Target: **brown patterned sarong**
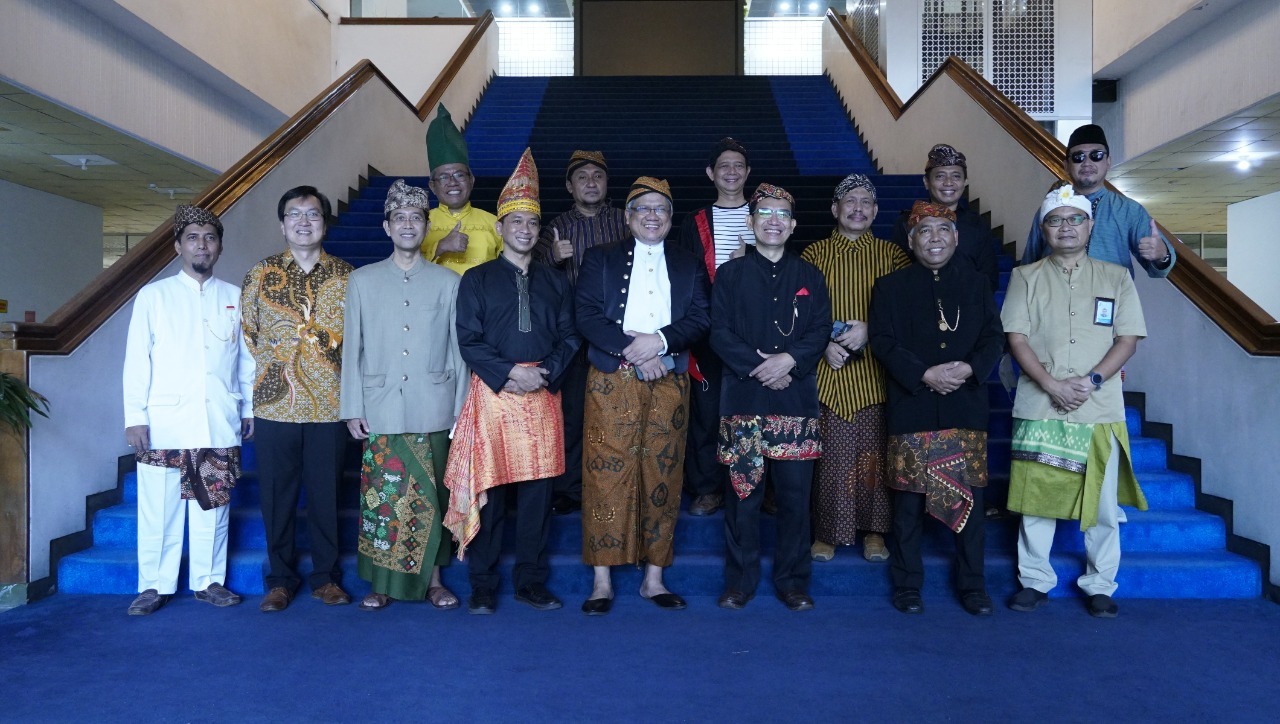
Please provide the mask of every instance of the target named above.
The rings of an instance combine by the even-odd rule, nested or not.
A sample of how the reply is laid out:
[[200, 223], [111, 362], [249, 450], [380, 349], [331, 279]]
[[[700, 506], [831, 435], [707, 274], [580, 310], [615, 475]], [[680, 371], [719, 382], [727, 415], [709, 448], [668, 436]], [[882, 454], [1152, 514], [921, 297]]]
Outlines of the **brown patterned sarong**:
[[505, 392], [496, 394], [473, 372], [471, 386], [456, 425], [445, 474], [450, 500], [444, 524], [459, 542], [458, 559], [463, 560], [466, 548], [480, 528], [479, 511], [487, 501], [486, 490], [501, 485], [562, 475], [564, 471], [564, 428], [559, 393], [549, 393], [545, 388], [523, 395]]
[[664, 567], [672, 564], [674, 532], [680, 506], [688, 422], [689, 384], [688, 374], [670, 374], [653, 381], [640, 381], [629, 367], [607, 374], [593, 367], [588, 372], [584, 411], [582, 517], [583, 559], [586, 564], [596, 566], [648, 563]]
[[227, 505], [230, 501], [230, 492], [241, 475], [240, 446], [227, 448], [212, 448], [140, 451], [135, 453], [136, 462], [157, 467], [176, 468], [180, 471], [180, 485], [181, 499], [197, 501], [202, 510], [209, 510]]
[[815, 418], [777, 415], [755, 416], [743, 416], [721, 417], [717, 460], [729, 467], [730, 482], [739, 499], [745, 500], [763, 480], [765, 458], [780, 460], [809, 460], [821, 457], [822, 449], [819, 420]]
[[957, 534], [962, 530], [969, 518], [973, 505], [972, 487], [986, 487], [988, 478], [987, 459], [987, 432], [963, 429], [946, 430], [890, 436], [888, 447], [892, 470], [889, 485], [895, 489], [925, 495], [926, 511]]
[[891, 491], [884, 485], [889, 476], [885, 453], [886, 436], [883, 404], [874, 404], [858, 410], [851, 421], [846, 420], [824, 405], [820, 414], [824, 454], [816, 467], [813, 501], [813, 527], [816, 540], [835, 545], [851, 545], [855, 543], [858, 531], [882, 533], [891, 532], [893, 514]]

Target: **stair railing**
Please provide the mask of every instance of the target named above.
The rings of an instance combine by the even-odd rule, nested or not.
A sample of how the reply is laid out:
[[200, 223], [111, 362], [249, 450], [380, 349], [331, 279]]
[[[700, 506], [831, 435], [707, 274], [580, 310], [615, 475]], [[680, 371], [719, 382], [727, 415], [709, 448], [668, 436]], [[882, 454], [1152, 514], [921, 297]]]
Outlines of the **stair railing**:
[[[1053, 181], [1067, 179], [1063, 165], [1065, 147], [962, 59], [952, 55], [904, 104], [870, 54], [834, 11], [828, 10], [823, 43], [824, 67], [881, 169], [887, 173], [921, 173], [926, 149], [935, 142], [950, 142], [967, 152], [971, 174], [971, 195], [984, 199], [984, 209], [992, 209], [994, 226], [1002, 224], [1011, 236], [1005, 240], [1021, 245], [1039, 202]], [[1168, 279], [1185, 296], [1250, 355], [1280, 356], [1280, 323], [1160, 225], [1161, 229], [1177, 250], [1178, 260]]]

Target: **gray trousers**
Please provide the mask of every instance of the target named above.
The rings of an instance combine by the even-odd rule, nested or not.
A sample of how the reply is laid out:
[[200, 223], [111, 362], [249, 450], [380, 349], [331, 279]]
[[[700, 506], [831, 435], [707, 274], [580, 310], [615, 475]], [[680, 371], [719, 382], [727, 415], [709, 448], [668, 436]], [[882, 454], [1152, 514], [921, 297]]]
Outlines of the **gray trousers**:
[[[1117, 497], [1119, 459], [1123, 451], [1113, 435], [1111, 453], [1107, 461], [1099, 501], [1097, 524], [1085, 532], [1085, 543], [1087, 563], [1085, 574], [1077, 580], [1077, 585], [1088, 595], [1112, 595], [1117, 588], [1115, 580], [1121, 557]], [[1057, 578], [1050, 561], [1051, 548], [1058, 519], [1024, 515], [1021, 522], [1017, 548], [1018, 554], [1019, 582], [1023, 586], [1047, 593], [1057, 585]]]

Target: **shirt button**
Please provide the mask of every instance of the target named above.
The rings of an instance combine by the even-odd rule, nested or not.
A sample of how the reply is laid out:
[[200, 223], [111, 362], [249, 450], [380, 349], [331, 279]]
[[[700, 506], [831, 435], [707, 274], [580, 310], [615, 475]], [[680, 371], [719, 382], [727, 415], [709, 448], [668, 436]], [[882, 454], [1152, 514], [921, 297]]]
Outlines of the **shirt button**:
[[651, 290], [648, 292], [651, 296], [654, 293], [653, 290]]
[[624, 294], [627, 293], [627, 289], [625, 288], [623, 288], [619, 291]]
[[775, 303], [778, 299], [777, 297], [773, 297], [773, 301], [775, 301]]
[[409, 277], [405, 276], [403, 279], [403, 281], [404, 283], [408, 283], [410, 281]]
[[1070, 339], [1070, 343], [1073, 344], [1077, 343], [1076, 342], [1076, 340], [1074, 339]]
[[402, 381], [406, 381], [408, 380], [408, 376], [406, 375], [402, 375]]
[[409, 300], [404, 300], [403, 305], [407, 307], [411, 305], [410, 304]]
[[402, 355], [404, 356], [408, 356], [409, 354], [409, 350], [406, 349], [402, 351]]
[[1073, 290], [1076, 288], [1075, 285], [1070, 285], [1070, 287], [1069, 288]]
[[406, 324], [403, 328], [403, 331], [410, 331], [410, 326]]
[[1076, 312], [1075, 311], [1071, 311], [1073, 312], [1070, 312], [1070, 316], [1076, 316]]
[[624, 308], [625, 306], [625, 304], [624, 303], [620, 303], [618, 306], [621, 308]]
[[629, 275], [628, 274], [624, 274], [623, 277], [625, 279], [629, 279]]
[[940, 348], [941, 348], [945, 349], [947, 346], [948, 345], [944, 342], [940, 343]]
[[1068, 372], [1070, 373], [1074, 373], [1075, 372], [1074, 368], [1069, 368]]

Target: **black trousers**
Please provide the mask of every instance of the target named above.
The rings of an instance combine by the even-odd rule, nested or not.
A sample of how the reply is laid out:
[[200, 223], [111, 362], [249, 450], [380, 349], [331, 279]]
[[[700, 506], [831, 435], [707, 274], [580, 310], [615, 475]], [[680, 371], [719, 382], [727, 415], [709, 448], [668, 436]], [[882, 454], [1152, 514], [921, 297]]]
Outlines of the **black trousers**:
[[550, 527], [554, 477], [503, 485], [487, 490], [488, 501], [480, 510], [480, 528], [467, 550], [470, 583], [473, 591], [482, 590], [495, 591], [500, 583], [497, 565], [501, 554], [506, 511], [513, 498], [516, 517], [516, 560], [512, 576], [515, 589], [535, 583], [546, 583], [550, 573], [547, 549]]
[[716, 457], [719, 438], [722, 362], [708, 349], [699, 348], [695, 353], [699, 369], [706, 379], [703, 383], [690, 379], [690, 407], [686, 449], [684, 491], [692, 497], [716, 493], [734, 495], [728, 488], [728, 477], [727, 468], [719, 463]]
[[[774, 495], [778, 508], [776, 519], [777, 532], [772, 573], [773, 582], [778, 595], [794, 591], [807, 593], [811, 574], [810, 496], [815, 462], [764, 459], [774, 484]], [[740, 499], [732, 489], [725, 491], [725, 520], [726, 538], [725, 589], [753, 595], [761, 578], [760, 516], [766, 487], [762, 484], [756, 487], [746, 499]]]
[[312, 563], [309, 584], [313, 590], [331, 582], [340, 583], [342, 575], [339, 559], [337, 500], [345, 446], [349, 436], [346, 426], [340, 422], [316, 423], [288, 423], [256, 418], [254, 436], [257, 451], [261, 509], [265, 530], [268, 556], [265, 580], [267, 588], [280, 587], [295, 591], [302, 581], [296, 567], [296, 522], [300, 490], [305, 486], [308, 530]]
[[582, 494], [582, 446], [584, 419], [584, 407], [586, 380], [589, 364], [584, 353], [580, 351], [573, 359], [566, 372], [561, 388], [561, 404], [564, 421], [565, 461], [565, 473], [553, 479], [553, 490], [555, 495], [563, 495], [580, 502]]
[[[889, 541], [891, 579], [895, 588], [921, 588], [924, 581], [924, 570], [921, 550], [924, 519], [928, 516], [925, 510], [925, 498], [923, 494], [895, 491], [893, 533]], [[970, 516], [965, 526], [958, 534], [954, 534], [956, 550], [956, 583], [958, 591], [985, 590], [984, 567], [985, 525], [984, 488], [974, 487], [972, 491], [974, 502]]]

